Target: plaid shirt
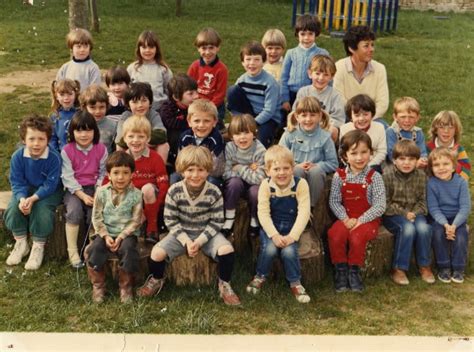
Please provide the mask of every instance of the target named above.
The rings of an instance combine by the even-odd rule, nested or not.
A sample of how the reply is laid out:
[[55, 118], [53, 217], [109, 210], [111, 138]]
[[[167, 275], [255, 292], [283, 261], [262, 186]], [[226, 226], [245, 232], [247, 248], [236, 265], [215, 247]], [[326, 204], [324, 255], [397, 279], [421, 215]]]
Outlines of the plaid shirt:
[[387, 205], [385, 215], [391, 216], [396, 215], [401, 215], [406, 216], [407, 212], [412, 212], [418, 215], [427, 215], [426, 190], [426, 185], [427, 181], [425, 173], [422, 170], [416, 169], [412, 172], [407, 174], [401, 172], [393, 165], [392, 165], [384, 170], [383, 179], [386, 191]]
[[[372, 206], [357, 219], [361, 223], [368, 223], [383, 215], [386, 207], [385, 189], [382, 177], [378, 172], [375, 172], [372, 177], [372, 181], [367, 188], [367, 201]], [[343, 182], [338, 173], [336, 171], [332, 181], [329, 202], [330, 207], [336, 217], [341, 220], [348, 218], [347, 212], [342, 203], [342, 196], [341, 189]], [[346, 167], [346, 182], [362, 184], [366, 183], [366, 176], [371, 169], [368, 165], [363, 171], [355, 175], [351, 171], [350, 167]]]

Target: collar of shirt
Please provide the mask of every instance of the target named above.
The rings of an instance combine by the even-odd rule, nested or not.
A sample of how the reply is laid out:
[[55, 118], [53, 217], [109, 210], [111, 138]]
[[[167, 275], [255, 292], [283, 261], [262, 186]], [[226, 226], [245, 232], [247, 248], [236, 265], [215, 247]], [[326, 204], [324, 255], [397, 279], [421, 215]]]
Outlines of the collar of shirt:
[[305, 51], [307, 51], [315, 47], [317, 45], [314, 43], [309, 47], [307, 48], [300, 44], [298, 46], [299, 48]]
[[346, 181], [350, 180], [348, 179], [355, 180], [365, 180], [366, 177], [371, 168], [367, 165], [362, 171], [357, 174], [354, 174], [349, 166], [346, 167]]
[[[148, 158], [150, 154], [150, 150], [148, 146], [146, 146], [138, 158], [134, 159], [137, 160], [141, 158], [144, 157]], [[131, 155], [131, 153], [129, 149], [128, 148], [127, 153]]]
[[278, 189], [281, 193], [285, 193], [293, 187], [294, 187], [295, 183], [295, 180], [293, 175], [292, 178], [289, 184], [286, 188], [283, 189], [281, 188], [270, 178], [269, 183], [269, 185], [271, 188]]
[[205, 65], [212, 67], [214, 67], [219, 61], [219, 59], [217, 55], [216, 54], [216, 58], [211, 62], [212, 63], [206, 64], [203, 58], [201, 57], [200, 56], [199, 63], [200, 61], [200, 66], [207, 66]]
[[371, 62], [368, 63], [366, 68], [363, 73], [361, 78], [359, 80], [357, 77], [354, 72], [351, 57], [347, 57], [345, 64], [347, 71], [351, 73], [358, 82], [361, 83], [365, 77], [366, 77], [371, 73], [375, 71]]
[[81, 147], [79, 144], [75, 143], [75, 145], [76, 149], [84, 153], [84, 154], [88, 154], [89, 151], [93, 148], [94, 144], [92, 142], [89, 146], [85, 147]]
[[[47, 146], [45, 150], [39, 158], [36, 158], [36, 160], [41, 159], [47, 159], [49, 155], [49, 147]], [[31, 155], [29, 150], [27, 149], [29, 148], [24, 147], [23, 156], [23, 157], [30, 158], [34, 159]]]
[[[441, 143], [440, 145], [439, 140], [437, 136], [434, 141], [436, 147], [441, 147]], [[455, 144], [454, 143], [454, 139], [448, 147], [449, 148], [453, 148]]]

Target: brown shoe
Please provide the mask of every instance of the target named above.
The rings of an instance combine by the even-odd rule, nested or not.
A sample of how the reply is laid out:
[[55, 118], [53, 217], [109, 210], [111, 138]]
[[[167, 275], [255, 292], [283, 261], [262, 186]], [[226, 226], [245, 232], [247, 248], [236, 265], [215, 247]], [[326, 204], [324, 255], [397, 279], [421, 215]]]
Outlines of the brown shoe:
[[143, 286], [138, 289], [137, 292], [137, 296], [142, 297], [151, 297], [157, 295], [161, 290], [164, 284], [164, 279], [157, 279], [155, 278], [151, 275], [149, 275]]
[[408, 285], [409, 283], [409, 281], [404, 271], [399, 269], [393, 269], [391, 275], [392, 280], [397, 284], [400, 285]]
[[133, 298], [133, 287], [135, 279], [134, 275], [125, 271], [121, 269], [119, 271], [119, 285], [120, 297], [121, 303], [128, 303], [132, 302]]
[[97, 271], [92, 268], [93, 267], [87, 266], [88, 275], [92, 284], [92, 300], [96, 303], [101, 303], [104, 301], [105, 293], [105, 272], [104, 270], [100, 271]]
[[419, 271], [421, 276], [421, 279], [425, 282], [431, 284], [435, 283], [435, 278], [430, 267], [428, 266], [424, 267], [420, 267]]
[[239, 297], [237, 296], [230, 285], [230, 284], [231, 283], [220, 280], [219, 281], [218, 287], [220, 295], [226, 305], [236, 306], [241, 304]]

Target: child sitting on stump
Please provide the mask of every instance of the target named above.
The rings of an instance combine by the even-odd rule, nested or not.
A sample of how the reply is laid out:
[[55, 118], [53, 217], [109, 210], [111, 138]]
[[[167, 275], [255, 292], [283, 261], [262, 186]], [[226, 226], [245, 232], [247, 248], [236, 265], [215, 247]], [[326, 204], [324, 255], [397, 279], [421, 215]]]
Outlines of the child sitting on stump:
[[105, 294], [105, 265], [110, 252], [118, 255], [120, 261], [119, 276], [120, 299], [123, 304], [131, 301], [133, 297], [133, 287], [135, 274], [139, 268], [139, 255], [137, 247], [137, 241], [142, 215], [142, 192], [135, 188], [131, 182], [135, 164], [132, 156], [124, 152], [115, 152], [106, 160], [106, 168], [110, 183], [98, 188], [95, 197], [92, 216], [92, 223], [96, 234], [86, 251], [88, 275], [93, 286], [92, 298], [94, 302], [99, 303], [103, 302]]
[[150, 297], [159, 293], [163, 287], [166, 262], [171, 262], [174, 258], [186, 253], [192, 258], [198, 254], [199, 250], [219, 263], [218, 284], [220, 295], [226, 305], [239, 305], [240, 301], [230, 285], [230, 281], [234, 264], [234, 249], [231, 243], [220, 233], [224, 220], [223, 197], [218, 187], [207, 181], [208, 176], [213, 167], [211, 152], [206, 147], [189, 145], [181, 150], [177, 156], [176, 169], [183, 177], [183, 181], [179, 181], [170, 187], [165, 200], [164, 220], [169, 232], [167, 236], [153, 247], [149, 261], [150, 275], [143, 286], [137, 292], [138, 296]]
[[368, 165], [373, 151], [370, 135], [360, 130], [353, 130], [343, 136], [340, 146], [340, 156], [348, 166], [337, 170], [332, 181], [329, 202], [331, 210], [338, 219], [328, 231], [328, 238], [331, 261], [336, 267], [335, 278], [335, 292], [343, 292], [349, 289], [355, 292], [362, 292], [364, 288], [360, 274], [360, 268], [364, 265], [366, 245], [368, 241], [373, 239], [377, 236], [381, 218], [385, 210], [386, 204], [384, 183], [381, 175]]

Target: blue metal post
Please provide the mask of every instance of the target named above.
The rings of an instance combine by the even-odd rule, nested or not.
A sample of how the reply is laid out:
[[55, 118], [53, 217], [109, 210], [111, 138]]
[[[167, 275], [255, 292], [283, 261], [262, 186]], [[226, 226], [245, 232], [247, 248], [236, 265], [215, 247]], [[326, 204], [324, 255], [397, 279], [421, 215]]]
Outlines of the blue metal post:
[[375, 10], [374, 21], [373, 28], [374, 32], [376, 32], [378, 28], [378, 25], [380, 13], [380, 1], [382, 0], [375, 0]]
[[296, 20], [297, 6], [297, 0], [293, 0], [292, 18], [291, 23], [292, 29], [295, 25]]
[[372, 10], [373, 0], [368, 0], [367, 18], [367, 26], [370, 27], [371, 25]]
[[400, 1], [396, 0], [394, 2], [394, 16], [392, 26], [392, 30], [395, 31], [397, 27], [397, 22], [398, 10], [398, 6], [399, 2]]
[[300, 13], [302, 16], [305, 12], [305, 2], [306, 2], [305, 0], [301, 0], [300, 3], [301, 4], [300, 7], [301, 11], [300, 9]]
[[352, 27], [353, 9], [353, 0], [349, 0], [349, 5], [348, 20], [348, 24], [347, 29], [351, 28]]
[[388, 11], [386, 25], [386, 31], [390, 31], [390, 27], [392, 16], [392, 12], [393, 0], [389, 0], [388, 3]]
[[329, 22], [329, 26], [328, 30], [331, 31], [333, 26], [334, 10], [334, 0], [328, 0], [330, 1], [330, 5]]
[[380, 31], [383, 31], [384, 29], [384, 25], [386, 9], [386, 0], [382, 0], [382, 7], [381, 16]]
[[316, 0], [310, 0], [309, 3], [309, 13], [314, 16], [316, 11], [315, 12], [315, 8]]

